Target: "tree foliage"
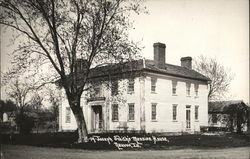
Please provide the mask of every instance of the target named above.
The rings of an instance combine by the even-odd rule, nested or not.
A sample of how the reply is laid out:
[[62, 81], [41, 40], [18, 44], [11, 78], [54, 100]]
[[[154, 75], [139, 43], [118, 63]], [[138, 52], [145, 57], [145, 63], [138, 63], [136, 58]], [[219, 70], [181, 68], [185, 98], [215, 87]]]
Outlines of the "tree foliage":
[[208, 96], [209, 100], [217, 100], [223, 98], [228, 90], [231, 82], [233, 78], [232, 73], [231, 75], [230, 70], [221, 65], [215, 58], [211, 58], [207, 57], [201, 55], [195, 60], [194, 67], [195, 70], [211, 79], [211, 81], [209, 85], [209, 91]]
[[231, 131], [234, 131], [236, 127], [236, 132], [240, 134], [241, 133], [244, 126], [249, 126], [249, 114], [250, 108], [244, 104], [242, 103], [240, 104], [238, 104], [230, 105], [227, 111], [227, 112], [229, 116], [229, 121], [228, 126]]
[[[22, 41], [17, 50], [13, 53], [16, 67], [13, 71], [14, 72], [29, 68], [29, 66], [35, 63], [40, 70], [42, 64], [47, 64], [54, 76], [48, 76], [55, 79], [59, 78], [67, 96], [68, 102], [77, 122], [79, 137], [79, 142], [87, 141], [87, 130], [85, 121], [82, 110], [80, 106], [80, 98], [86, 87], [86, 84], [89, 77], [90, 68], [98, 67], [108, 63], [124, 62], [137, 57], [139, 49], [138, 45], [129, 39], [128, 32], [132, 25], [128, 18], [133, 12], [138, 14], [142, 11], [141, 2], [133, 0], [116, 0], [112, 1], [108, 0], [46, 0], [1, 0], [0, 4], [2, 12], [0, 19], [0, 23], [19, 32], [19, 37], [26, 38]], [[79, 73], [77, 69], [78, 59], [84, 59], [83, 71], [85, 70], [84, 76], [80, 82], [77, 77]]]

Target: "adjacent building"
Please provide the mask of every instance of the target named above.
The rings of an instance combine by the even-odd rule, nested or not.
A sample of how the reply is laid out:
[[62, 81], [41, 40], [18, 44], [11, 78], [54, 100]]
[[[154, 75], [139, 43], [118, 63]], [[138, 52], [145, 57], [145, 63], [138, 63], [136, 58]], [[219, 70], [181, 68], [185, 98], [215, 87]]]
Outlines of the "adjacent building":
[[[188, 132], [190, 133], [199, 132], [201, 126], [208, 126], [208, 82], [210, 81], [208, 78], [192, 69], [192, 57], [181, 57], [181, 66], [166, 64], [165, 44], [159, 43], [154, 43], [154, 60], [141, 59], [120, 64], [107, 65], [91, 70], [89, 79], [93, 79], [89, 85], [92, 86], [90, 90], [85, 92], [82, 96], [81, 104], [87, 125], [88, 132], [92, 133], [103, 132], [128, 131], [134, 131], [151, 133], [152, 132]], [[64, 96], [59, 111], [59, 126], [61, 131], [69, 131], [77, 129], [76, 122], [65, 97]]]

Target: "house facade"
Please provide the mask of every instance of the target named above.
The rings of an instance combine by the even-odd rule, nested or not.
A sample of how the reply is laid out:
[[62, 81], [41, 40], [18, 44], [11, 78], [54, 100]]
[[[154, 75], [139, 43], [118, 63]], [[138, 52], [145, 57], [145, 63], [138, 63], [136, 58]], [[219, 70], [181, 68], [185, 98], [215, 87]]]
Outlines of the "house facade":
[[[99, 74], [98, 77], [102, 76], [106, 76], [105, 80], [94, 85], [92, 90], [85, 92], [82, 96], [81, 103], [84, 115], [87, 125], [88, 132], [92, 133], [103, 132], [128, 131], [132, 131], [145, 132], [149, 133], [154, 132], [158, 133], [163, 132], [199, 132], [201, 126], [208, 126], [208, 85], [209, 79], [202, 75], [192, 69], [192, 57], [187, 57], [181, 58], [181, 66], [178, 66], [165, 63], [165, 44], [159, 43], [154, 43], [154, 60], [147, 60], [143, 59], [125, 63], [127, 64], [112, 67], [108, 74], [104, 73], [100, 74], [103, 68], [99, 68], [99, 72], [93, 70], [93, 76], [89, 78], [95, 78], [94, 75]], [[65, 97], [64, 96], [59, 111], [59, 127], [60, 131], [69, 131], [77, 129], [76, 122]]]

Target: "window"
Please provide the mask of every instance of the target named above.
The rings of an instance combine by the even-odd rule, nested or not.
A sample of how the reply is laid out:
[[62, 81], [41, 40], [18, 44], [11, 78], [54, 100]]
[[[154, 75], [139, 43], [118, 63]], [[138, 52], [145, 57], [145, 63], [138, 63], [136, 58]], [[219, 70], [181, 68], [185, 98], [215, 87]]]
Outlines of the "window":
[[197, 84], [196, 83], [194, 89], [195, 87], [195, 96], [198, 97], [198, 93], [199, 85]]
[[70, 123], [71, 121], [71, 111], [70, 107], [66, 107], [66, 123]]
[[114, 80], [116, 81], [112, 81], [111, 84], [111, 95], [114, 96], [118, 94], [118, 80]]
[[154, 120], [152, 121], [156, 120], [156, 104], [152, 104], [151, 107], [151, 120]]
[[156, 78], [151, 78], [151, 92], [156, 92]]
[[177, 120], [177, 105], [175, 103], [173, 106], [173, 119], [174, 121]]
[[119, 119], [118, 106], [118, 104], [113, 104], [112, 107], [112, 121], [118, 121]]
[[186, 83], [186, 95], [189, 96], [190, 96], [190, 92], [191, 84], [190, 83]]
[[218, 119], [217, 114], [212, 114], [212, 122], [213, 124], [217, 124]]
[[197, 110], [199, 110], [199, 106], [195, 106], [195, 120], [198, 120], [198, 115], [199, 111]]
[[129, 79], [128, 82], [128, 92], [134, 92], [134, 79]]
[[129, 108], [129, 112], [128, 116], [129, 114], [128, 119], [130, 121], [134, 121], [135, 112], [134, 108], [134, 104], [133, 103], [129, 103], [131, 104], [128, 104]]
[[101, 89], [99, 85], [95, 86], [93, 86], [92, 90], [91, 88], [90, 96], [91, 98], [100, 97], [101, 97]]
[[172, 94], [175, 95], [176, 95], [176, 93], [177, 81], [172, 81]]

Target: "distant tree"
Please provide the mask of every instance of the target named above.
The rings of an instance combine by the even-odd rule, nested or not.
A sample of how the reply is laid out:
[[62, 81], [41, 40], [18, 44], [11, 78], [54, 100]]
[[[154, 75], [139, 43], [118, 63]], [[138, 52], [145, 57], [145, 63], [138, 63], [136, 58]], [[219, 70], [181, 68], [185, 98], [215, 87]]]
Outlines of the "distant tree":
[[[0, 23], [19, 32], [23, 42], [20, 45], [15, 57], [18, 64], [17, 70], [29, 67], [29, 65], [35, 61], [49, 64], [50, 72], [53, 72], [60, 80], [62, 88], [63, 87], [71, 109], [75, 117], [78, 129], [78, 133], [79, 137], [78, 142], [82, 142], [87, 141], [87, 129], [85, 120], [80, 103], [82, 93], [86, 90], [86, 86], [89, 76], [90, 68], [98, 67], [111, 62], [124, 62], [132, 59], [136, 57], [139, 50], [138, 45], [128, 38], [128, 30], [133, 26], [129, 18], [131, 13], [140, 13], [142, 8], [141, 5], [141, 0], [50, 0], [1, 0], [0, 4], [1, 10]], [[85, 70], [81, 81], [78, 80], [79, 69]], [[80, 67], [78, 59], [84, 59]], [[25, 36], [29, 40], [23, 40]]]
[[53, 119], [52, 117], [52, 119], [54, 123], [54, 127], [56, 130], [56, 132], [59, 128], [59, 106], [61, 98], [59, 91], [55, 90], [57, 89], [51, 90], [53, 89], [48, 89], [49, 99], [49, 103], [50, 101], [51, 107], [49, 109], [52, 114]]
[[10, 99], [14, 100], [16, 104], [16, 123], [20, 130], [20, 133], [29, 133], [34, 125], [34, 121], [36, 116], [36, 111], [40, 110], [42, 99], [38, 94], [37, 91], [42, 87], [36, 86], [36, 83], [32, 82], [27, 79], [22, 79], [21, 81], [19, 77], [14, 79], [10, 79], [6, 88], [6, 93]]
[[211, 81], [209, 85], [209, 91], [208, 96], [209, 100], [217, 100], [222, 98], [228, 90], [231, 82], [233, 78], [232, 74], [231, 74], [229, 69], [227, 69], [223, 66], [214, 58], [210, 58], [200, 55], [196, 60], [195, 58], [194, 67], [195, 70], [211, 79]]
[[0, 100], [0, 112], [12, 112], [16, 110], [16, 104], [11, 100], [5, 100], [7, 101]]
[[248, 106], [237, 104], [239, 105], [230, 105], [227, 111], [229, 115], [229, 121], [228, 126], [230, 131], [234, 131], [234, 128], [236, 128], [236, 132], [240, 134], [242, 133], [242, 130], [244, 126], [248, 126], [249, 120], [249, 112], [250, 110]]

